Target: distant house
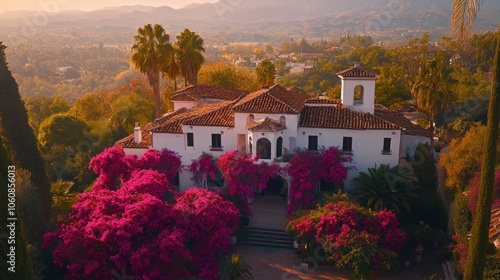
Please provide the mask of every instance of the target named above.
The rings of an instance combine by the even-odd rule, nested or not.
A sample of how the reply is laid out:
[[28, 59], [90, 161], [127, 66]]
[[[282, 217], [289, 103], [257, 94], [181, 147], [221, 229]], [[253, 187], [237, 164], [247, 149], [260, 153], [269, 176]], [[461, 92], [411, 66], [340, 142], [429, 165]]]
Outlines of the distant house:
[[[229, 151], [237, 149], [241, 152], [259, 156], [262, 161], [278, 161], [289, 151], [301, 148], [315, 151], [323, 147], [338, 146], [344, 153], [352, 155], [356, 169], [350, 171], [344, 187], [347, 192], [353, 190], [350, 180], [374, 165], [387, 164], [394, 166], [408, 153], [413, 153], [418, 143], [429, 142], [429, 132], [413, 124], [401, 114], [375, 105], [375, 82], [377, 78], [375, 74], [359, 66], [337, 73], [342, 81], [341, 101], [321, 98], [310, 98], [304, 94], [275, 85], [251, 93], [205, 85], [196, 85], [179, 91], [170, 97], [174, 104], [174, 112], [169, 113], [142, 127], [136, 126], [135, 133], [115, 143], [124, 147], [126, 154], [141, 156], [149, 147], [160, 150], [166, 148], [177, 152], [181, 157], [183, 165], [188, 165], [205, 151], [217, 157]], [[188, 171], [179, 175], [179, 189], [186, 189], [194, 185]], [[282, 178], [284, 186], [288, 186], [290, 178]]]

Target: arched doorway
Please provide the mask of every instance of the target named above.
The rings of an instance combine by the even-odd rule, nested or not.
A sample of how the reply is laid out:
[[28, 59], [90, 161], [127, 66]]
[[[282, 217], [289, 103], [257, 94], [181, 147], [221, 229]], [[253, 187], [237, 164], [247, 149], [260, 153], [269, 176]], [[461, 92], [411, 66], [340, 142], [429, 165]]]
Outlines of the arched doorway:
[[285, 181], [284, 179], [280, 177], [276, 177], [269, 180], [267, 184], [267, 188], [265, 189], [263, 194], [267, 195], [268, 196], [278, 196], [285, 197], [287, 193]]
[[271, 159], [271, 143], [269, 140], [265, 138], [262, 138], [257, 141], [257, 152], [258, 156], [262, 159]]

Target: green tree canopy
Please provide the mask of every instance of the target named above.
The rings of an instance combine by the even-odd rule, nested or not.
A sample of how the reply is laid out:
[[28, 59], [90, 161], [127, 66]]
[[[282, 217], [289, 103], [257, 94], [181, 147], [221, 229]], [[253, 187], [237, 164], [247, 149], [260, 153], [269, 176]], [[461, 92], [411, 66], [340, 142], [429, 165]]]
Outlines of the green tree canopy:
[[177, 40], [175, 44], [175, 47], [181, 72], [185, 80], [185, 86], [187, 87], [188, 83], [193, 85], [197, 85], [197, 75], [200, 70], [202, 65], [205, 61], [205, 57], [201, 54], [205, 52], [204, 44], [204, 40], [197, 34], [193, 32], [186, 28], [183, 32], [176, 36]]
[[276, 67], [272, 61], [268, 59], [263, 59], [260, 63], [255, 70], [256, 72], [257, 78], [259, 83], [263, 85], [266, 85], [271, 86], [275, 84], [276, 72]]
[[85, 133], [88, 133], [89, 127], [85, 122], [76, 116], [65, 113], [61, 113], [53, 115], [48, 118], [41, 124], [38, 139], [40, 146], [45, 149], [49, 148], [53, 145], [77, 146], [79, 142], [85, 139]]
[[245, 69], [223, 62], [219, 62], [217, 63], [203, 66], [199, 73], [199, 79], [200, 83], [221, 86], [221, 87], [252, 91], [260, 89], [255, 75], [252, 71]]
[[134, 37], [135, 43], [132, 47], [132, 51], [131, 62], [139, 72], [147, 75], [149, 82], [153, 89], [155, 104], [155, 117], [159, 117], [162, 115], [161, 108], [162, 101], [160, 91], [160, 75], [162, 71], [170, 61], [171, 52], [173, 51], [171, 44], [169, 42], [169, 36], [161, 25], [155, 23], [154, 28], [150, 23], [141, 28], [138, 29], [138, 34]]

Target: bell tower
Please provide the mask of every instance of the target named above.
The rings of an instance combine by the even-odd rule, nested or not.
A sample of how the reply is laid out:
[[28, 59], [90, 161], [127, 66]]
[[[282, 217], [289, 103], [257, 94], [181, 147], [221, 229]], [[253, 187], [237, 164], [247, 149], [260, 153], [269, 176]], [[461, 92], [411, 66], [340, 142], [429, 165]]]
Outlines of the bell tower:
[[375, 83], [377, 78], [376, 74], [363, 68], [358, 63], [355, 66], [337, 73], [337, 74], [341, 79], [341, 94], [342, 104], [348, 108], [358, 112], [367, 112], [374, 115], [375, 95]]

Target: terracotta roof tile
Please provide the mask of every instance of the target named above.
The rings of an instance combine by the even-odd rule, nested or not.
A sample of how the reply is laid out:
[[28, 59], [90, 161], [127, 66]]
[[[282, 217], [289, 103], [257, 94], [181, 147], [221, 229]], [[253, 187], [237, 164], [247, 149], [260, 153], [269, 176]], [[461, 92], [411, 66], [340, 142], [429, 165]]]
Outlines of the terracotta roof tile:
[[172, 118], [167, 122], [165, 122], [155, 127], [152, 131], [162, 133], [175, 133], [179, 134], [183, 133], [182, 129], [182, 125], [212, 126], [217, 126], [234, 127], [234, 114], [231, 109], [234, 102], [230, 101], [229, 102], [217, 103], [206, 103], [190, 109]]
[[396, 125], [405, 129], [404, 133], [408, 135], [421, 136], [430, 137], [430, 131], [419, 126], [413, 123], [401, 113], [395, 111], [391, 111], [385, 108], [378, 106], [375, 109], [375, 116], [383, 119], [386, 121]]
[[307, 99], [305, 102], [306, 106], [308, 104], [342, 104], [342, 100], [340, 99], [319, 98], [309, 98], [311, 99]]
[[183, 108], [171, 113], [165, 114], [161, 117], [157, 119], [153, 122], [146, 125], [142, 128], [142, 141], [137, 144], [134, 140], [134, 133], [116, 142], [115, 145], [121, 146], [125, 148], [148, 148], [152, 146], [151, 131], [155, 128], [160, 124], [168, 122], [173, 118], [187, 111], [187, 108]]
[[493, 241], [500, 237], [500, 207], [499, 205], [494, 203], [492, 207], [491, 216], [491, 220], [489, 230], [489, 237], [490, 241]]
[[268, 89], [263, 89], [249, 94], [244, 97], [238, 102], [237, 102], [233, 108], [234, 112], [261, 113], [273, 113], [298, 114], [304, 106], [304, 102], [309, 97], [305, 94], [285, 89], [277, 84]]
[[337, 75], [346, 78], [346, 77], [351, 78], [376, 78], [376, 74], [360, 66], [354, 66], [354, 67], [338, 72]]
[[387, 122], [382, 119], [368, 113], [359, 113], [346, 108], [337, 108], [333, 106], [306, 106], [300, 114], [299, 127], [331, 128], [342, 129], [367, 130], [371, 129], [384, 130], [396, 130], [401, 128], [394, 124]]
[[237, 90], [233, 89], [227, 89], [222, 87], [211, 85], [199, 84], [197, 85], [191, 86], [173, 93], [170, 99], [173, 101], [196, 101], [202, 98], [216, 99], [223, 100], [234, 100], [238, 99], [242, 95], [248, 93], [248, 91]]
[[272, 120], [266, 117], [266, 118], [257, 122], [250, 123], [247, 127], [247, 129], [251, 131], [264, 131], [273, 132], [280, 131], [286, 129], [286, 126], [284, 126], [279, 123]]

